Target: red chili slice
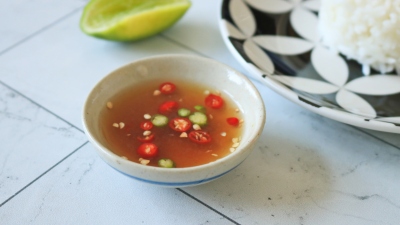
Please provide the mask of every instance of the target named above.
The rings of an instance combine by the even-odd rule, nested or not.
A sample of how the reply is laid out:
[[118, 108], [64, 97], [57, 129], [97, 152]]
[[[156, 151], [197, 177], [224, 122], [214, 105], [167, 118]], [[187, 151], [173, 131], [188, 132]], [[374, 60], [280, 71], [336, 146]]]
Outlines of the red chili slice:
[[211, 137], [207, 132], [203, 131], [191, 131], [188, 136], [190, 140], [196, 143], [202, 144], [206, 144], [210, 142], [211, 142]]
[[238, 126], [239, 124], [239, 119], [235, 117], [231, 117], [227, 118], [227, 123], [233, 126]]
[[166, 94], [171, 94], [175, 91], [176, 87], [175, 84], [174, 84], [170, 82], [164, 82], [166, 83], [162, 83], [159, 88], [159, 91], [160, 89], [161, 93]]
[[178, 103], [174, 101], [168, 101], [160, 105], [159, 110], [160, 113], [167, 113], [172, 112], [172, 111], [177, 109], [178, 107]]
[[154, 140], [155, 136], [154, 134], [151, 134], [147, 136], [138, 136], [137, 138], [140, 142], [144, 143], [148, 143]]
[[183, 132], [187, 131], [191, 128], [192, 124], [190, 120], [185, 118], [176, 118], [172, 120], [170, 120], [169, 124], [170, 128], [174, 130], [179, 132]]
[[155, 144], [151, 143], [142, 143], [137, 150], [137, 154], [138, 153], [140, 157], [146, 158], [148, 158], [146, 159], [155, 157], [158, 153], [158, 148]]
[[146, 130], [150, 130], [153, 126], [152, 122], [146, 121], [144, 123], [143, 121], [140, 125], [141, 129]]
[[222, 107], [224, 103], [224, 101], [220, 96], [212, 94], [210, 94], [206, 97], [205, 102], [206, 106], [216, 109], [218, 109]]

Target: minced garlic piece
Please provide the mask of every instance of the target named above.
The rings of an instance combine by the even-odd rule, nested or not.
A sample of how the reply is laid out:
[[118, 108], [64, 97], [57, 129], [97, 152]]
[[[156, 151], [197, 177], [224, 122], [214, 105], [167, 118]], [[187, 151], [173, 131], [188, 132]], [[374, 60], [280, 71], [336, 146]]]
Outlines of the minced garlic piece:
[[209, 95], [210, 93], [210, 91], [209, 90], [205, 90], [204, 93], [205, 95]]
[[238, 147], [240, 144], [241, 143], [235, 143], [231, 146], [234, 148]]
[[125, 126], [126, 125], [122, 122], [120, 122], [119, 125], [120, 129], [123, 129]]
[[107, 102], [106, 104], [107, 108], [112, 109], [113, 107], [113, 106], [112, 102]]
[[157, 90], [156, 89], [153, 93], [154, 96], [157, 96], [161, 94], [161, 91]]
[[181, 138], [185, 138], [188, 137], [188, 136], [186, 132], [182, 132], [180, 135]]
[[144, 119], [151, 119], [151, 115], [149, 114], [144, 114]]
[[201, 128], [198, 124], [194, 124], [193, 127], [194, 130], [201, 130]]
[[119, 128], [119, 124], [117, 123], [113, 123], [113, 127]]
[[217, 157], [219, 155], [215, 154], [210, 154], [213, 156]]
[[237, 138], [232, 138], [232, 142], [234, 143], [238, 143], [239, 139]]
[[226, 132], [222, 132], [221, 135], [222, 136], [224, 137], [228, 134]]
[[139, 162], [144, 165], [146, 165], [150, 163], [150, 160], [145, 159], [141, 158], [139, 158]]
[[209, 118], [212, 119], [213, 119], [213, 115], [211, 114], [209, 114]]
[[145, 136], [149, 136], [151, 133], [152, 132], [147, 130], [143, 132], [144, 137]]
[[237, 149], [233, 148], [228, 149], [231, 151], [229, 152], [233, 152]]

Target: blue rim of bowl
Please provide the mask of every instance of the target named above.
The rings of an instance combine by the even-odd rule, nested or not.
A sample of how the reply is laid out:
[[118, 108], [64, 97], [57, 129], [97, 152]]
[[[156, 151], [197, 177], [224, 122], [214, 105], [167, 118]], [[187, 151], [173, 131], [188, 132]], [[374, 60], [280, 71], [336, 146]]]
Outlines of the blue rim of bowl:
[[222, 173], [212, 177], [203, 179], [202, 180], [198, 180], [187, 182], [162, 182], [145, 179], [130, 175], [115, 168], [116, 167], [109, 166], [111, 167], [122, 174], [129, 177], [139, 181], [151, 184], [163, 186], [177, 187], [180, 186], [188, 186], [195, 185], [208, 182], [216, 179], [228, 173], [233, 170], [240, 165], [243, 161], [237, 165], [230, 169]]

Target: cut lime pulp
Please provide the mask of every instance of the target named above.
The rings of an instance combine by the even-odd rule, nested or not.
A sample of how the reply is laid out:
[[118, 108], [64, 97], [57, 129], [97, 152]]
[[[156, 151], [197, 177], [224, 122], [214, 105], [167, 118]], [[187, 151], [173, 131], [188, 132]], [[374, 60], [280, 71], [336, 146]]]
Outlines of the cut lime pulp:
[[191, 5], [190, 0], [91, 0], [86, 6], [81, 18], [80, 25], [83, 32], [91, 36], [97, 37], [110, 40], [123, 41], [133, 41], [145, 38], [156, 34], [170, 27], [182, 17]]

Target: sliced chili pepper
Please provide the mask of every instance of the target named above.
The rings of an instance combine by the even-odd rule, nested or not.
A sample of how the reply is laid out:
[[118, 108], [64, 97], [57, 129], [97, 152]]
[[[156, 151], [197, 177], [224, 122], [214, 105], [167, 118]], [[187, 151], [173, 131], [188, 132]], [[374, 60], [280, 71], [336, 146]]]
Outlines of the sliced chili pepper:
[[159, 91], [160, 89], [161, 93], [166, 94], [171, 94], [175, 91], [176, 87], [175, 84], [174, 84], [170, 82], [164, 82], [166, 83], [162, 83], [159, 88]]
[[155, 157], [158, 153], [158, 148], [155, 144], [151, 143], [142, 143], [137, 150], [137, 154], [138, 153], [140, 157], [146, 158], [148, 158], [146, 159]]
[[196, 143], [202, 144], [206, 144], [210, 142], [211, 142], [211, 137], [207, 132], [203, 131], [191, 131], [188, 136], [190, 140]]
[[231, 117], [227, 118], [227, 123], [233, 126], [238, 126], [239, 124], [239, 119], [235, 117]]
[[152, 122], [148, 121], [144, 121], [146, 122], [142, 122], [140, 125], [141, 129], [146, 130], [150, 130], [153, 126]]
[[137, 138], [140, 142], [144, 143], [148, 143], [154, 140], [155, 136], [154, 134], [151, 134], [147, 136], [138, 136]]
[[218, 109], [222, 107], [224, 103], [224, 101], [220, 96], [212, 94], [210, 94], [206, 97], [205, 102], [206, 106], [216, 109]]
[[177, 109], [178, 107], [178, 103], [174, 101], [167, 101], [160, 105], [159, 110], [160, 113], [168, 113], [173, 111]]
[[169, 124], [170, 128], [174, 130], [179, 132], [183, 132], [187, 131], [191, 128], [192, 124], [190, 120], [185, 118], [177, 118], [170, 120]]

